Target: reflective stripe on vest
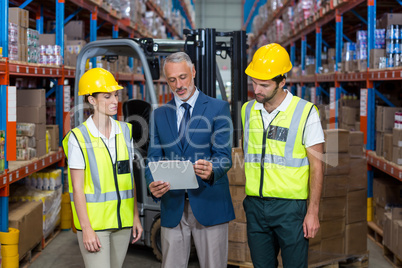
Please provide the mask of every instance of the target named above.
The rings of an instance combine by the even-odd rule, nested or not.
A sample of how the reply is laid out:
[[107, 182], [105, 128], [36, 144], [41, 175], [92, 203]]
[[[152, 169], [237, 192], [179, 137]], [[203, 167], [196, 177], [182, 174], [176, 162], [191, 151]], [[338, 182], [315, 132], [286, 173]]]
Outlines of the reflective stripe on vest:
[[[280, 156], [268, 154], [266, 152], [264, 159], [265, 163], [279, 164], [283, 166], [292, 167], [298, 167], [305, 166], [309, 165], [308, 158], [306, 157], [302, 159], [297, 158], [293, 158], [293, 150], [295, 145], [298, 129], [304, 108], [308, 102], [302, 99], [300, 99], [297, 105], [291, 121], [287, 137], [285, 148], [285, 156]], [[249, 154], [248, 151], [249, 131], [244, 131], [244, 142], [245, 162], [252, 163], [260, 163], [262, 155], [260, 154]], [[245, 114], [245, 129], [248, 130], [249, 129], [251, 109], [255, 102], [255, 100], [249, 102], [246, 107]]]
[[[116, 192], [101, 193], [100, 179], [99, 176], [98, 169], [94, 168], [90, 168], [91, 176], [94, 186], [95, 194], [85, 194], [86, 202], [91, 203], [119, 200]], [[82, 124], [77, 127], [83, 135], [88, 156], [89, 166], [92, 167], [96, 167], [97, 165], [95, 155], [89, 135], [88, 131], [85, 125]], [[132, 170], [132, 149], [130, 139], [130, 133], [128, 127], [126, 123], [121, 122], [122, 126], [121, 128], [127, 145], [129, 157], [130, 165], [130, 170]], [[133, 190], [127, 190], [125, 191], [119, 191], [121, 199], [126, 199], [133, 198]], [[73, 193], [70, 193], [70, 198], [72, 202], [74, 202]], [[131, 176], [133, 180], [132, 171]], [[117, 160], [117, 154], [116, 156], [116, 162]]]

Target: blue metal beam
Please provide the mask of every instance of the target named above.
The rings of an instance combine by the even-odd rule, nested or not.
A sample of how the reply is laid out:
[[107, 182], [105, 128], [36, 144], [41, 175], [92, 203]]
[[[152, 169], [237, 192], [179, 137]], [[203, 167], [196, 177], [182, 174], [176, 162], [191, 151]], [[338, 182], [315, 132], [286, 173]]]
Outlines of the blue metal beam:
[[[90, 42], [95, 41], [96, 41], [97, 37], [97, 9], [96, 11], [91, 13], [90, 26]], [[96, 58], [92, 58], [91, 60], [92, 64], [92, 68], [95, 68], [96, 66]]]
[[[375, 41], [376, 13], [376, 0], [373, 0], [373, 5], [368, 5], [368, 34], [368, 52], [372, 49], [376, 48], [375, 47]], [[370, 58], [370, 53], [367, 53], [367, 68], [369, 68]]]
[[23, 9], [30, 4], [33, 0], [26, 0], [23, 4], [18, 7], [22, 9]]
[[[342, 35], [343, 39], [344, 39], [349, 42], [354, 42], [344, 34], [342, 32]], [[331, 24], [328, 25], [333, 29], [336, 30], [336, 27], [335, 27]], [[342, 17], [342, 25], [343, 23], [343, 15]]]
[[315, 72], [318, 74], [321, 66], [322, 42], [322, 38], [321, 27], [318, 27], [316, 30], [316, 49], [315, 53], [316, 59], [316, 68]]
[[[349, 10], [358, 18], [365, 24], [367, 25], [368, 24], [366, 19], [365, 19], [360, 15], [353, 9]], [[401, 0], [396, 0], [399, 1]]]
[[48, 91], [46, 93], [46, 98], [50, 97], [54, 92], [55, 94], [55, 89], [56, 87], [55, 86], [53, 87]]
[[374, 89], [375, 91], [375, 95], [376, 95], [385, 102], [388, 106], [392, 107], [396, 107], [391, 101], [376, 89]]
[[331, 47], [323, 38], [322, 41], [323, 45], [324, 45], [329, 48], [331, 48]]
[[312, 46], [307, 43], [306, 46], [307, 44], [307, 48], [308, 48], [314, 53], [315, 53], [315, 49], [313, 48], [312, 47]]
[[294, 43], [294, 41], [291, 45], [291, 52], [290, 50], [291, 54], [290, 56], [291, 58], [291, 62], [293, 66], [295, 66], [296, 52], [296, 47]]
[[329, 97], [329, 93], [324, 89], [320, 86], [319, 88], [318, 86], [320, 93], [324, 93], [327, 97]]
[[335, 61], [336, 59], [335, 71], [339, 71], [338, 68], [338, 63], [340, 63], [342, 59], [342, 36], [343, 32], [342, 15], [337, 14], [336, 17], [336, 54]]
[[304, 37], [303, 35], [301, 43], [302, 41], [301, 58], [301, 65], [302, 71], [304, 71], [306, 66], [306, 62], [307, 46], [307, 39], [305, 35]]
[[44, 11], [43, 4], [41, 4], [40, 8], [40, 12], [39, 17], [37, 14], [36, 21], [36, 28], [39, 33], [39, 34], [43, 34], [44, 30], [43, 31], [44, 26], [44, 22], [43, 17]]
[[118, 38], [119, 31], [118, 26], [119, 25], [114, 25], [113, 28], [112, 38]]
[[402, 5], [402, 0], [395, 0], [401, 5]]
[[82, 11], [82, 8], [81, 7], [79, 8], [71, 14], [64, 20], [64, 24], [66, 24], [73, 18], [81, 11]]

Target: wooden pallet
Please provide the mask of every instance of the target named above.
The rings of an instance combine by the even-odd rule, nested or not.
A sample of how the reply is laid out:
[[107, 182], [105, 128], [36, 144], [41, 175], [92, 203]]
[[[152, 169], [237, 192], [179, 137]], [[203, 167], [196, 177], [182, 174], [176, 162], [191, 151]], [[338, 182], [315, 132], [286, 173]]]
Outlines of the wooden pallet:
[[252, 268], [254, 267], [252, 263], [250, 262], [240, 262], [232, 261], [228, 261], [228, 268], [230, 267], [247, 268]]
[[41, 244], [43, 250], [60, 232], [61, 231], [60, 226], [56, 226], [54, 230], [46, 237], [44, 237], [42, 238], [42, 242]]
[[395, 254], [387, 247], [384, 244], [383, 249], [383, 254], [385, 259], [395, 268], [402, 268], [402, 259], [401, 259]]
[[383, 230], [377, 225], [372, 221], [369, 221], [367, 225], [368, 227], [368, 232], [367, 234], [368, 238], [375, 242], [380, 248], [383, 248]]
[[[348, 256], [344, 255], [325, 254], [317, 252], [314, 259], [309, 259], [309, 263], [308, 267], [311, 268], [368, 268], [369, 256], [368, 252], [361, 255]], [[229, 267], [250, 268], [254, 267], [252, 263], [248, 262], [239, 262], [229, 261], [228, 263]], [[283, 267], [280, 263], [279, 267]]]
[[31, 263], [35, 261], [40, 255], [42, 252], [42, 245], [40, 241], [35, 247], [28, 251], [25, 255], [20, 261], [19, 267], [21, 268], [25, 268], [29, 267]]

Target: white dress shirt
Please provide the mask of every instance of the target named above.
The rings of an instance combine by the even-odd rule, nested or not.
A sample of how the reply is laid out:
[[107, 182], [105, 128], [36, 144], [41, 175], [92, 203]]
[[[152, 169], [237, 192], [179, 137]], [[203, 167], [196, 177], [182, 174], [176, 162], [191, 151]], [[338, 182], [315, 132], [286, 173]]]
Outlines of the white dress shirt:
[[[184, 116], [185, 108], [181, 106], [184, 102], [181, 100], [175, 95], [174, 95], [176, 106], [177, 124], [177, 128], [179, 132], [179, 130], [181, 121], [183, 116]], [[190, 116], [191, 116], [196, 102], [198, 98], [199, 94], [199, 92], [197, 88], [195, 88], [195, 91], [193, 95], [186, 103], [187, 103], [191, 106], [190, 111]]]

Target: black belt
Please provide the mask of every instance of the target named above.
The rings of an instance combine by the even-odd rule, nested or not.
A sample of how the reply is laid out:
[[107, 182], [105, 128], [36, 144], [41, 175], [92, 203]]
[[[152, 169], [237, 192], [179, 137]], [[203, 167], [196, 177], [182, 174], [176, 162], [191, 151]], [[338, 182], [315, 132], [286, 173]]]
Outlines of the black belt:
[[185, 192], [185, 200], [189, 200], [188, 194], [189, 193]]

